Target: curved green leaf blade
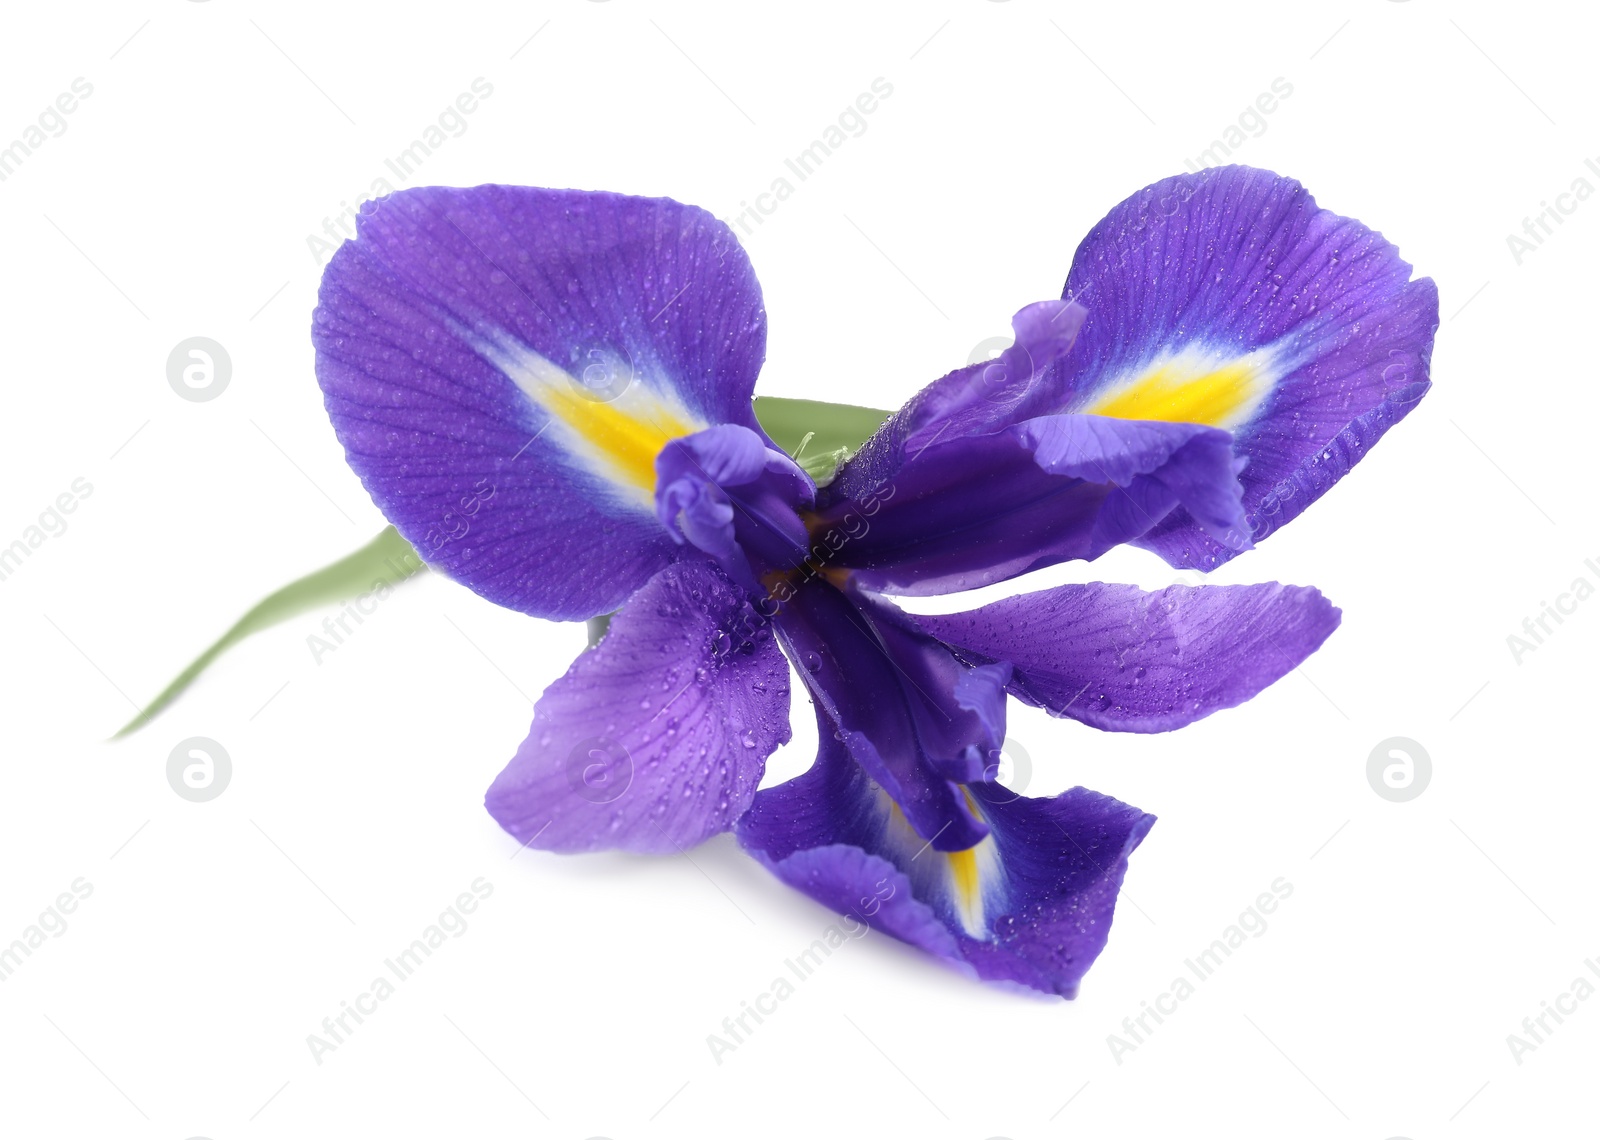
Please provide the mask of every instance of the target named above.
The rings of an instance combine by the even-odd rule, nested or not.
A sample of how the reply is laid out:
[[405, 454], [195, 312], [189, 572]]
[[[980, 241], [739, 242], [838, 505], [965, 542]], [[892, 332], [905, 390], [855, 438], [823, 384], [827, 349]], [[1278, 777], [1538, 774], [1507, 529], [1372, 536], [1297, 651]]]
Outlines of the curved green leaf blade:
[[348, 599], [383, 585], [393, 586], [426, 568], [414, 549], [391, 525], [359, 550], [268, 595], [245, 614], [168, 685], [135, 718], [117, 732], [113, 739], [121, 738], [143, 727], [180, 695], [223, 651], [249, 636], [312, 609]]

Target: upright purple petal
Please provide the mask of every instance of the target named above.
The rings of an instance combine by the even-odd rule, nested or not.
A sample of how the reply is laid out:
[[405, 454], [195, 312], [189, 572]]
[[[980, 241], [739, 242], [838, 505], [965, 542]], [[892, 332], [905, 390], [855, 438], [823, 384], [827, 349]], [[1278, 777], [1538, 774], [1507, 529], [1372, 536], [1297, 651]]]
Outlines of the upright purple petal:
[[[1207, 423], [1233, 432], [1237, 455], [1249, 461], [1241, 476], [1248, 522], [1256, 542], [1294, 517], [1352, 467], [1381, 435], [1415, 406], [1429, 387], [1429, 362], [1438, 319], [1436, 287], [1430, 279], [1415, 280], [1393, 244], [1359, 222], [1320, 208], [1298, 181], [1236, 165], [1168, 178], [1144, 189], [1113, 209], [1079, 247], [1063, 293], [1090, 312], [1072, 352], [1055, 364], [1039, 390], [1053, 390], [1057, 410], [1136, 419]], [[1180, 510], [1138, 541], [1175, 565], [1211, 568], [1236, 554]]]
[[1046, 378], [1054, 374], [1050, 367], [1073, 347], [1087, 312], [1076, 303], [1051, 300], [1027, 305], [1013, 316], [1014, 342], [995, 359], [964, 366], [927, 385], [882, 425], [857, 453], [841, 466], [827, 492], [826, 502], [863, 497], [894, 480], [901, 467], [933, 444], [987, 434], [1036, 415], [1057, 411], [1053, 401], [1039, 389]]
[[1149, 593], [1132, 586], [1093, 583], [1072, 585], [1011, 597], [966, 613], [916, 616], [919, 626], [972, 662], [1007, 662], [1012, 668], [1009, 692], [1028, 703], [1106, 731], [1165, 732], [1245, 701], [1296, 667], [1338, 627], [1341, 612], [1313, 588], [1278, 585], [1172, 587]]
[[377, 504], [426, 560], [497, 603], [547, 618], [583, 618], [612, 609], [679, 553], [654, 516], [655, 456], [669, 440], [723, 422], [756, 429], [749, 400], [764, 353], [765, 319], [755, 275], [732, 233], [705, 211], [664, 199], [501, 186], [470, 188], [422, 187], [380, 198], [358, 221], [358, 237], [339, 248], [324, 274], [312, 335], [327, 408], [348, 458]]
[[519, 841], [544, 850], [574, 852], [614, 849], [671, 854], [728, 829], [750, 804], [770, 754], [788, 739], [789, 671], [767, 622], [754, 612], [739, 589], [710, 563], [696, 558], [664, 569], [627, 601], [598, 645], [586, 651], [538, 702], [529, 736], [486, 794], [489, 813]]

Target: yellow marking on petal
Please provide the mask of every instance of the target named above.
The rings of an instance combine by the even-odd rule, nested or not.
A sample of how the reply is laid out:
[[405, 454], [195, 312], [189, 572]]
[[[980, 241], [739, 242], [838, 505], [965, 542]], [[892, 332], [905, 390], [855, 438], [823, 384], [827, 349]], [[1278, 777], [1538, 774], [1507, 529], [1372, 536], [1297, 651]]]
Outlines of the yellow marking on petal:
[[556, 386], [546, 386], [536, 397], [543, 407], [584, 440], [610, 464], [622, 479], [652, 494], [656, 488], [655, 459], [664, 446], [673, 439], [688, 435], [697, 430], [659, 402], [644, 415], [630, 414], [614, 404], [588, 398]]
[[975, 910], [981, 901], [979, 897], [979, 871], [975, 847], [966, 850], [947, 853], [947, 856], [958, 901], [964, 911], [970, 912]]
[[[945, 853], [958, 914], [964, 927], [975, 936], [982, 936], [986, 931], [979, 854], [986, 844], [990, 849], [994, 846], [992, 838], [987, 837], [977, 845], [964, 850]], [[961, 791], [969, 810], [975, 818], [982, 819], [982, 814], [974, 798], [968, 789], [962, 786]]]
[[[1003, 877], [998, 848], [991, 834], [972, 848], [953, 852], [932, 851], [931, 844], [916, 832], [898, 805], [880, 787], [877, 791], [880, 804], [888, 815], [885, 839], [898, 867], [923, 888], [932, 887], [949, 899], [957, 920], [968, 935], [979, 940], [990, 938], [985, 903], [985, 893], [992, 895]], [[961, 788], [969, 809], [981, 820], [982, 814], [970, 792]]]
[[1085, 406], [1073, 409], [1079, 413], [1134, 420], [1194, 423], [1230, 429], [1249, 421], [1273, 385], [1269, 355], [1259, 352], [1223, 361], [1190, 351], [1162, 360], [1128, 380], [1115, 384]]
[[643, 508], [651, 508], [656, 487], [655, 459], [666, 443], [707, 427], [680, 405], [670, 392], [659, 392], [639, 375], [634, 361], [597, 348], [589, 353], [590, 367], [621, 390], [603, 399], [604, 392], [586, 388], [576, 377], [503, 330], [462, 331], [458, 333], [480, 354], [508, 377], [552, 419], [539, 433], [556, 424], [550, 440], [589, 470], [614, 484], [626, 499]]

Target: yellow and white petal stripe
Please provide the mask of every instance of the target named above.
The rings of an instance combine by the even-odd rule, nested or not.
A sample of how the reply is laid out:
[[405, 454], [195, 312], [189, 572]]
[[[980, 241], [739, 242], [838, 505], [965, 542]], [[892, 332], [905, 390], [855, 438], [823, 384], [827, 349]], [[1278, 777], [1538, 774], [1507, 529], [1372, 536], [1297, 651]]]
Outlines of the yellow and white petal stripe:
[[620, 501], [653, 512], [656, 486], [655, 458], [668, 442], [708, 427], [670, 392], [649, 382], [633, 359], [609, 349], [594, 349], [587, 353], [581, 378], [549, 360], [510, 334], [498, 329], [486, 333], [460, 330], [460, 335], [476, 352], [505, 375], [550, 418], [540, 430], [581, 469], [599, 478]]
[[1285, 351], [1275, 344], [1241, 354], [1234, 350], [1191, 345], [1175, 352], [1170, 352], [1109, 378], [1066, 410], [1071, 412], [1133, 420], [1194, 423], [1235, 431], [1252, 420], [1279, 381], [1292, 371]]
[[[982, 942], [992, 938], [991, 920], [1003, 912], [1007, 896], [1004, 871], [997, 843], [992, 834], [970, 849], [953, 852], [937, 851], [914, 830], [899, 807], [882, 789], [877, 789], [879, 807], [883, 820], [883, 852], [912, 882], [917, 896], [933, 904], [943, 903], [964, 933]], [[984, 819], [983, 811], [970, 793], [963, 788], [962, 793], [975, 818]]]

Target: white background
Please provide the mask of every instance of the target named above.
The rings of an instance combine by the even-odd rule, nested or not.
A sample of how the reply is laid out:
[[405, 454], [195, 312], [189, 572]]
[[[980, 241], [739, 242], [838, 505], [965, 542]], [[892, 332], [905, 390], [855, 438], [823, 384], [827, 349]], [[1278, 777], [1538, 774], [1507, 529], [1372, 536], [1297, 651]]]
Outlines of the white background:
[[[7, 787], [0, 813], [0, 942], [15, 938], [79, 876], [94, 892], [0, 989], [0, 1128], [12, 1135], [164, 1137], [853, 1135], [1455, 1137], [1575, 1134], [1590, 1111], [1600, 1000], [1587, 1001], [1519, 1065], [1505, 1041], [1598, 957], [1593, 707], [1600, 601], [1589, 600], [1518, 664], [1505, 640], [1600, 558], [1594, 515], [1593, 269], [1600, 200], [1587, 201], [1519, 265], [1505, 240], [1600, 157], [1593, 91], [1594, 13], [1578, 6], [1407, 3], [1088, 5], [1026, 0], [888, 6], [602, 3], [333, 5], [135, 2], [12, 7], [5, 16], [0, 141], [12, 139], [80, 75], [94, 92], [0, 189], [0, 296], [7, 342], [0, 545], [8, 544], [80, 476], [94, 492], [1, 588]], [[771, 312], [765, 392], [893, 406], [1007, 327], [1016, 307], [1058, 294], [1077, 241], [1111, 205], [1202, 151], [1279, 76], [1294, 90], [1234, 157], [1301, 178], [1325, 205], [1380, 228], [1442, 293], [1433, 393], [1325, 500], [1216, 579], [1316, 584], [1344, 609], [1344, 626], [1304, 667], [1249, 704], [1169, 736], [1113, 736], [1014, 707], [1011, 734], [1033, 757], [1032, 795], [1083, 783], [1160, 815], [1133, 863], [1108, 947], [1074, 1002], [1033, 1000], [972, 983], [876, 934], [841, 949], [735, 1052], [714, 1063], [705, 1040], [833, 921], [722, 840], [671, 860], [521, 854], [481, 809], [481, 794], [525, 734], [533, 699], [581, 649], [583, 632], [501, 611], [439, 577], [406, 586], [319, 665], [306, 645], [324, 615], [310, 615], [232, 651], [178, 706], [129, 741], [104, 740], [249, 602], [362, 543], [384, 524], [343, 462], [313, 379], [309, 324], [320, 269], [306, 242], [479, 76], [494, 92], [410, 183], [503, 182], [671, 195], [731, 218], [879, 76], [894, 86], [869, 123], [746, 240]], [[305, 1042], [480, 875], [494, 892], [455, 938], [319, 1066]], [[1279, 876], [1295, 888], [1269, 924], [1119, 1065], [1107, 1040]], [[1412, 737], [1433, 757], [1432, 783], [1411, 803], [1386, 802], [1366, 782], [1368, 753], [1391, 736]], [[179, 400], [164, 375], [172, 346], [200, 334], [227, 347], [234, 377], [214, 402]], [[191, 804], [167, 786], [167, 753], [196, 734], [224, 744], [235, 771], [219, 799]], [[1099, 578], [1162, 586], [1175, 576], [1147, 554], [1124, 551], [1040, 581]], [[769, 780], [804, 769], [816, 731], [797, 696], [795, 741], [772, 761]]]

